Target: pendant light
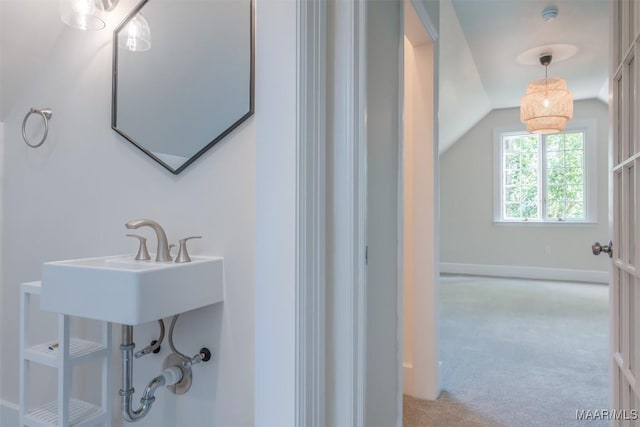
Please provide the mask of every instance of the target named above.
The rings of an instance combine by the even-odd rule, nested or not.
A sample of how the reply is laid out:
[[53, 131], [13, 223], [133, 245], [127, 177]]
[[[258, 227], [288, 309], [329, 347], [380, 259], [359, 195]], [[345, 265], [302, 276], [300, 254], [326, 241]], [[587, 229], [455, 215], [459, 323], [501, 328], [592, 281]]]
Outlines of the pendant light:
[[147, 21], [141, 13], [137, 13], [125, 26], [122, 31], [118, 35], [118, 43], [120, 47], [135, 52], [139, 52], [149, 50], [151, 46], [151, 42], [150, 27]]
[[60, 6], [59, 11], [62, 22], [71, 27], [83, 30], [99, 30], [105, 27], [105, 23], [102, 17], [103, 13], [113, 10], [116, 6], [119, 0], [60, 0]]
[[567, 88], [566, 80], [559, 78], [548, 78], [548, 67], [552, 59], [552, 54], [545, 54], [539, 57], [541, 63], [545, 68], [545, 78], [532, 81], [528, 84], [526, 94], [521, 99], [521, 121], [526, 124], [526, 130], [531, 133], [546, 134], [555, 133], [566, 129], [566, 121], [573, 118], [573, 98], [571, 93]]

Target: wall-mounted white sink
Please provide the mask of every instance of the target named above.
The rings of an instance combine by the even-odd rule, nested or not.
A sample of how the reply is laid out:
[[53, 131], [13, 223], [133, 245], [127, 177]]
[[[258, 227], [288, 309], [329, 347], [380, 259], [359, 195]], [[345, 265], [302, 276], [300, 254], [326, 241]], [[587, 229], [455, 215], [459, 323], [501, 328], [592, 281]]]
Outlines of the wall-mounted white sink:
[[192, 262], [186, 263], [143, 261], [135, 261], [133, 255], [128, 255], [49, 262], [42, 265], [41, 309], [48, 311], [129, 325], [136, 325], [157, 320], [219, 302], [223, 300], [223, 258], [192, 256]]

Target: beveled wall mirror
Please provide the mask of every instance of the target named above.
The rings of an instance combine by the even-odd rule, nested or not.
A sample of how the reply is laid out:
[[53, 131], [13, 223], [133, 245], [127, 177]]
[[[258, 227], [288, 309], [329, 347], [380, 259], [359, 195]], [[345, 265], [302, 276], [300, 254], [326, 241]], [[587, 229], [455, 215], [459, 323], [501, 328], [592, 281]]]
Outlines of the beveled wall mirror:
[[253, 2], [249, 0], [143, 0], [114, 31], [113, 44], [113, 77], [112, 128], [172, 173], [178, 174], [205, 152], [235, 129], [253, 114], [254, 82]]

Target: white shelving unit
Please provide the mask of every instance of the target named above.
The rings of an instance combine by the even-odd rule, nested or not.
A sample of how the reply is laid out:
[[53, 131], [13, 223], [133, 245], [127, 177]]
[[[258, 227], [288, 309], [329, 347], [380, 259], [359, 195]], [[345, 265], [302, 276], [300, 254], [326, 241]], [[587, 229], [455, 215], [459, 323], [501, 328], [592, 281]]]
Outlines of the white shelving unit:
[[[102, 326], [102, 342], [96, 342], [70, 337], [70, 316], [58, 315], [58, 337], [45, 343], [30, 344], [30, 307], [32, 295], [39, 295], [41, 288], [40, 281], [21, 284], [20, 354], [21, 358], [20, 373], [20, 426], [46, 427], [55, 426], [68, 427], [93, 426], [102, 424], [106, 427], [110, 427], [109, 370], [109, 361], [111, 342], [111, 324], [105, 321]], [[95, 360], [100, 360], [102, 369], [101, 394], [101, 402], [100, 406], [71, 397], [72, 373], [74, 367]], [[29, 391], [31, 362], [58, 369], [57, 400], [35, 408], [29, 408]], [[52, 347], [57, 341], [58, 347]]]

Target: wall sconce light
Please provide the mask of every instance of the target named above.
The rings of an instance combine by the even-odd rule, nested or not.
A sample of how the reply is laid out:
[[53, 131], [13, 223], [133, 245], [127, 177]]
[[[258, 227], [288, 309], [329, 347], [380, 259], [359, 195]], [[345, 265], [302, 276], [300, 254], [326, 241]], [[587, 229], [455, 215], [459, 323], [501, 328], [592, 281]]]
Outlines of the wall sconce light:
[[120, 47], [134, 52], [139, 52], [149, 50], [151, 46], [150, 26], [149, 26], [148, 22], [141, 13], [137, 13], [125, 26], [118, 36], [119, 41], [118, 43]]
[[540, 57], [540, 64], [545, 66], [545, 78], [532, 81], [527, 85], [527, 93], [521, 99], [521, 121], [526, 124], [526, 130], [531, 133], [546, 134], [555, 133], [566, 129], [566, 121], [573, 118], [573, 100], [571, 92], [567, 89], [567, 85], [565, 80], [561, 78], [548, 78], [548, 66], [551, 62], [552, 58], [552, 54], [545, 54]]
[[66, 25], [83, 30], [99, 30], [105, 27], [105, 23], [102, 17], [102, 13], [112, 11], [117, 5], [119, 0], [60, 0], [60, 18]]

